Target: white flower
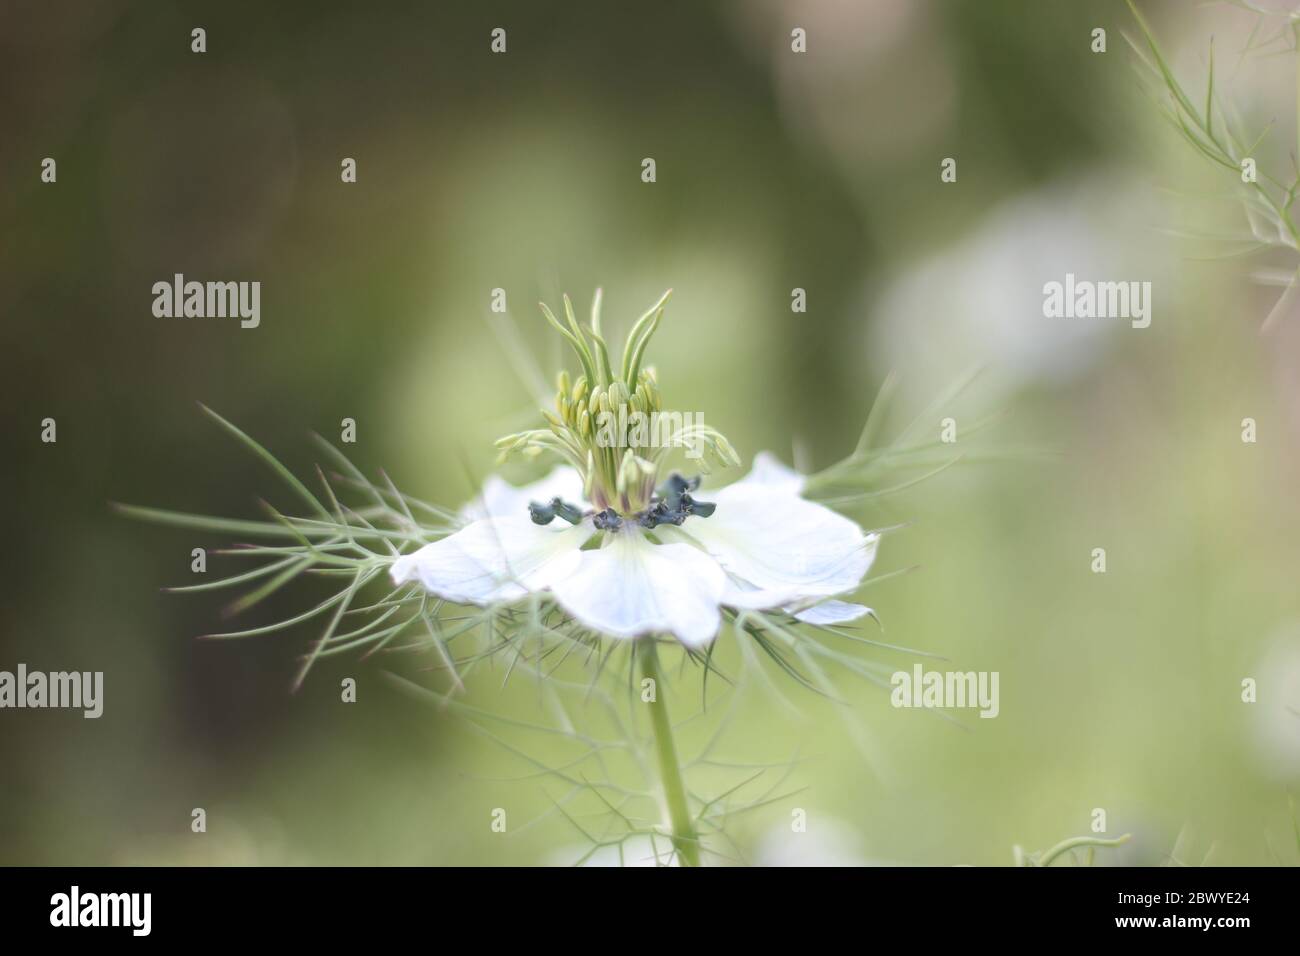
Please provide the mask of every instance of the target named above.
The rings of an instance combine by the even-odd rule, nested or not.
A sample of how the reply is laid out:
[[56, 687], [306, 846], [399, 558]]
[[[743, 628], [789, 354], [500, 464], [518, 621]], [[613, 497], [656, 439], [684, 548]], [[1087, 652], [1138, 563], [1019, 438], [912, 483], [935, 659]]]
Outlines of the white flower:
[[[529, 518], [528, 503], [559, 498], [590, 512], [583, 499], [583, 479], [577, 470], [561, 465], [539, 483], [516, 488], [493, 476], [486, 484], [482, 496], [461, 511], [466, 527], [395, 561], [390, 572], [395, 583], [419, 582], [428, 592], [457, 603], [487, 606], [516, 602], [531, 592], [548, 591], [567, 613], [585, 627], [613, 637], [628, 638], [654, 633], [670, 633], [686, 645], [699, 646], [713, 638], [721, 625], [721, 609], [756, 610], [780, 609], [798, 619], [822, 625], [848, 622], [871, 612], [867, 607], [830, 598], [856, 590], [872, 563], [879, 539], [847, 518], [801, 497], [804, 478], [766, 453], [759, 454], [748, 476], [712, 494], [717, 510], [709, 516], [692, 515], [679, 526], [665, 524], [649, 530], [630, 520], [616, 530], [599, 530], [588, 512], [575, 525], [559, 520], [542, 526]], [[599, 534], [600, 547], [583, 548]]]

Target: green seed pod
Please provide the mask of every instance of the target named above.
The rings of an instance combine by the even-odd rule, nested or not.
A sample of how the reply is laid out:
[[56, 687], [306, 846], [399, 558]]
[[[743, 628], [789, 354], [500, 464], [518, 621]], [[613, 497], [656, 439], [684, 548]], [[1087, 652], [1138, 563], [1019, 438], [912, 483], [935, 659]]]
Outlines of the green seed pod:
[[587, 395], [588, 389], [587, 381], [585, 375], [579, 377], [572, 387], [571, 394], [571, 399], [575, 404], [585, 401]]
[[593, 418], [600, 409], [600, 401], [604, 396], [604, 390], [597, 388], [591, 392], [588, 404], [588, 409]]
[[583, 408], [578, 420], [578, 434], [584, 439], [589, 437], [591, 433], [591, 415], [587, 409]]
[[557, 384], [559, 392], [563, 394], [568, 394], [572, 386], [567, 370], [561, 370], [557, 378]]

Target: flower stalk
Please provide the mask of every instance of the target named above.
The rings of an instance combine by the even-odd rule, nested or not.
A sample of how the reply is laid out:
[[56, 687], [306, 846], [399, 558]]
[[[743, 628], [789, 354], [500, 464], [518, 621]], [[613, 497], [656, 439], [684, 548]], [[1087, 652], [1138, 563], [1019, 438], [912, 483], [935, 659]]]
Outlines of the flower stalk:
[[654, 693], [649, 703], [653, 733], [664, 802], [671, 829], [671, 839], [681, 865], [695, 867], [700, 865], [700, 849], [699, 840], [688, 805], [686, 792], [666, 704], [661, 695], [662, 683], [656, 641], [648, 636], [635, 641], [643, 677], [653, 681]]

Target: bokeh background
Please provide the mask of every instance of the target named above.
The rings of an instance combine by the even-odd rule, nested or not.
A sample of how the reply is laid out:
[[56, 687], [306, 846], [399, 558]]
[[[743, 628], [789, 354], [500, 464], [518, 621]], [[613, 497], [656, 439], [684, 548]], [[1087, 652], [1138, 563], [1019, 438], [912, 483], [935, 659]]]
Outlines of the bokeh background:
[[[195, 641], [221, 624], [222, 600], [160, 594], [160, 585], [191, 583], [190, 550], [227, 539], [131, 523], [110, 512], [111, 500], [253, 518], [275, 480], [197, 412], [197, 399], [242, 425], [304, 475], [315, 461], [308, 431], [336, 436], [344, 416], [359, 422], [354, 460], [422, 498], [458, 505], [493, 464], [492, 439], [528, 420], [532, 363], [551, 375], [564, 357], [533, 303], [605, 288], [606, 322], [619, 330], [669, 287], [676, 290], [653, 357], [674, 405], [704, 411], [747, 458], [764, 447], [816, 469], [847, 455], [886, 373], [902, 381], [895, 429], [975, 365], [985, 374], [942, 414], [961, 423], [1005, 412], [981, 442], [1056, 451], [1054, 460], [973, 460], [861, 514], [868, 524], [908, 523], [882, 546], [877, 573], [919, 567], [865, 592], [892, 641], [1001, 675], [1001, 716], [953, 722], [890, 707], [887, 693], [841, 674], [842, 707], [773, 678], [794, 708], [773, 705], [756, 685], [720, 749], [734, 761], [801, 758], [789, 777], [799, 794], [735, 818], [728, 832], [749, 862], [1011, 863], [1013, 845], [1035, 850], [1088, 831], [1094, 807], [1135, 840], [1098, 863], [1300, 863], [1287, 802], [1300, 774], [1300, 314], [1259, 334], [1277, 291], [1250, 285], [1251, 260], [1206, 261], [1220, 246], [1170, 232], [1240, 233], [1230, 186], [1171, 133], [1140, 86], [1121, 33], [1134, 27], [1122, 3], [816, 2], [480, 4], [16, 3], [0, 11], [0, 372], [7, 513], [0, 668], [104, 670], [105, 716], [94, 722], [68, 711], [0, 711], [0, 861], [5, 863], [534, 864], [577, 858], [583, 841], [561, 816], [492, 833], [493, 807], [522, 822], [546, 813], [558, 789], [509, 753], [383, 679], [388, 670], [440, 687], [429, 655], [333, 658], [288, 691], [311, 628], [243, 642]], [[1295, 54], [1243, 55], [1255, 18], [1239, 9], [1143, 4], [1190, 88], [1201, 89], [1212, 34], [1221, 84], [1250, 128], [1276, 122], [1259, 160], [1289, 179], [1295, 144]], [[262, 326], [153, 317], [151, 285], [180, 271], [190, 278], [262, 281]], [[1041, 287], [1065, 276], [1155, 282], [1153, 323], [1043, 319]], [[496, 673], [471, 685], [474, 706], [537, 719], [535, 689]], [[323, 593], [310, 581], [249, 613], [250, 626], [301, 610]], [[489, 322], [489, 292], [507, 290], [513, 338]], [[694, 712], [699, 675], [675, 677], [675, 714]], [[339, 703], [339, 680], [357, 678], [359, 702]], [[43, 157], [58, 159], [58, 184], [39, 183]], [[190, 833], [190, 808], [207, 809], [208, 833]], [[359, 182], [340, 183], [341, 158], [357, 159]], [[489, 31], [506, 28], [508, 53], [489, 52]], [[790, 833], [792, 807], [808, 811], [808, 833]], [[958, 182], [940, 183], [942, 158], [958, 159]], [[207, 29], [208, 53], [189, 52], [194, 26]], [[39, 441], [44, 417], [58, 420], [57, 445]], [[1259, 702], [1241, 703], [1242, 678], [1258, 680]], [[807, 29], [808, 53], [790, 52], [792, 28]], [[1258, 443], [1240, 441], [1242, 418], [1258, 421]], [[658, 182], [640, 182], [642, 158], [656, 159]], [[791, 312], [792, 288], [807, 289], [808, 312]], [[1089, 50], [1096, 26], [1108, 29], [1107, 53]], [[1095, 547], [1107, 549], [1108, 573], [1090, 571]], [[910, 669], [911, 654], [871, 653]]]

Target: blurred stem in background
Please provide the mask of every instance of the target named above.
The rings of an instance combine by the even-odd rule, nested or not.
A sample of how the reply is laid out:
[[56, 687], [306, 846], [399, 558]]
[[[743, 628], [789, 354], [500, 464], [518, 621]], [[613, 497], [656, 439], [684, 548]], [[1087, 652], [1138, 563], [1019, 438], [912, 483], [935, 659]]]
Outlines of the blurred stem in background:
[[661, 695], [662, 685], [656, 642], [653, 637], [647, 636], [637, 639], [637, 648], [643, 677], [653, 681], [653, 694], [649, 704], [660, 777], [666, 809], [671, 827], [673, 844], [682, 865], [696, 867], [700, 865], [699, 841], [690, 812], [666, 704]]
[[[1287, 183], [1260, 168], [1256, 175], [1254, 154], [1274, 124], [1270, 122], [1253, 140], [1245, 128], [1237, 129], [1239, 111], [1229, 102], [1220, 102], [1216, 87], [1212, 38], [1209, 49], [1208, 67], [1203, 108], [1194, 101], [1177, 78], [1154, 33], [1133, 0], [1125, 0], [1145, 39], [1146, 54], [1139, 43], [1129, 38], [1131, 47], [1156, 81], [1156, 104], [1177, 132], [1203, 157], [1229, 171], [1252, 235], [1251, 246], [1236, 253], [1250, 255], [1284, 248], [1291, 257], [1300, 251], [1300, 228], [1292, 211], [1300, 185], [1300, 170]], [[1300, 267], [1287, 271], [1281, 281], [1285, 288], [1260, 329], [1268, 332], [1283, 315], [1291, 314], [1295, 298], [1300, 292]], [[1293, 20], [1291, 31], [1296, 42], [1297, 88], [1300, 92], [1300, 27]], [[1247, 3], [1238, 4], [1258, 14], [1261, 25], [1272, 13]], [[1295, 108], [1300, 121], [1300, 98]], [[1286, 36], [1284, 30], [1273, 39]]]

